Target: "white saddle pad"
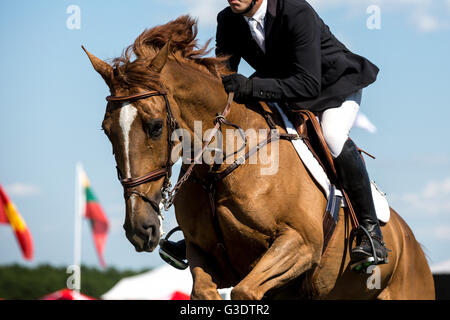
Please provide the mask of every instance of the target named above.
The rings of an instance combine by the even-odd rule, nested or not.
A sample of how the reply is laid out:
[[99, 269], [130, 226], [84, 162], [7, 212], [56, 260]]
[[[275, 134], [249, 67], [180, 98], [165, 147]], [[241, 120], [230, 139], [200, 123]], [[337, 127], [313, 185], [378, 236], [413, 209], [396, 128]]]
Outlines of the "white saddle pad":
[[[305, 166], [323, 190], [328, 198], [330, 194], [331, 183], [327, 175], [322, 167], [313, 155], [301, 138], [297, 140], [292, 140], [292, 143], [297, 153]], [[385, 195], [374, 182], [371, 182], [372, 194], [378, 219], [384, 223], [388, 223], [390, 216], [390, 209]], [[279, 106], [275, 102], [270, 104], [276, 107], [282, 117], [286, 131], [290, 134], [297, 134], [296, 130], [291, 122]], [[342, 196], [341, 190], [336, 190], [336, 194]], [[342, 206], [345, 206], [345, 201], [342, 201]]]

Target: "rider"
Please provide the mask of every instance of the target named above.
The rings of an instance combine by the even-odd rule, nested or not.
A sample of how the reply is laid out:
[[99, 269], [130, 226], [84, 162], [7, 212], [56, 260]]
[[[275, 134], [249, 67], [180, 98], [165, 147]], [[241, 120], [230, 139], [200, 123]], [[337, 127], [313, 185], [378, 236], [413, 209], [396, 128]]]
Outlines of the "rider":
[[[229, 56], [228, 65], [230, 69], [236, 72], [241, 58], [245, 59], [256, 71], [249, 79], [237, 72], [223, 78], [224, 89], [228, 92], [235, 92], [235, 101], [241, 103], [259, 100], [278, 102], [289, 102], [290, 108], [311, 110], [319, 117], [324, 136], [332, 154], [339, 178], [350, 199], [361, 227], [365, 228], [368, 233], [359, 230], [356, 245], [351, 251], [351, 260], [353, 264], [373, 258], [373, 244], [379, 263], [386, 263], [388, 251], [385, 247], [372, 196], [369, 177], [364, 163], [355, 144], [348, 135], [358, 113], [363, 88], [375, 82], [379, 69], [368, 60], [351, 52], [334, 36], [312, 7], [304, 0], [227, 0], [230, 6], [219, 12], [216, 39], [216, 56]], [[185, 241], [173, 242], [166, 240], [161, 245], [161, 250], [177, 259], [185, 258]]]

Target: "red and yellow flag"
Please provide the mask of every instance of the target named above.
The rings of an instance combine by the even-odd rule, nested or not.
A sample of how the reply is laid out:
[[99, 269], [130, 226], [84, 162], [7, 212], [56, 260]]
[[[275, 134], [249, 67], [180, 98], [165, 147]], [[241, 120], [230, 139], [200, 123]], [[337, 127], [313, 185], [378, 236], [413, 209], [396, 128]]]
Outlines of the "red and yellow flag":
[[85, 201], [82, 201], [86, 204], [84, 212], [84, 217], [90, 220], [95, 245], [100, 262], [101, 266], [104, 267], [106, 266], [103, 256], [105, 246], [108, 232], [109, 228], [109, 223], [105, 213], [99, 203], [92, 189], [88, 178], [85, 172], [81, 169], [80, 176], [80, 181], [82, 185], [82, 195]]
[[10, 200], [2, 186], [0, 184], [0, 224], [10, 224], [15, 234], [21, 248], [24, 258], [28, 260], [32, 260], [33, 256], [33, 242], [31, 234], [25, 222], [19, 213], [17, 209], [14, 204]]

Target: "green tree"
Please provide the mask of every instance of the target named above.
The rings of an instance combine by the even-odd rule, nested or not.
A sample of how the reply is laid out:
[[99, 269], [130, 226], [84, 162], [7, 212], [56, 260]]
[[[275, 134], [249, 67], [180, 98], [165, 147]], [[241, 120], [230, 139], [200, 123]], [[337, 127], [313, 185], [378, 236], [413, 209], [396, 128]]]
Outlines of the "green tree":
[[[45, 295], [56, 291], [65, 288], [67, 279], [70, 275], [66, 273], [66, 267], [55, 267], [48, 265], [42, 265], [32, 268], [26, 267], [16, 264], [12, 265], [0, 266], [0, 298], [8, 300], [10, 299], [17, 300], [33, 300], [38, 299]], [[81, 271], [81, 292], [91, 297], [98, 298], [113, 287], [120, 279], [142, 273], [151, 270], [147, 269], [137, 271], [126, 270], [120, 271], [112, 267], [102, 270], [91, 267], [82, 266]]]

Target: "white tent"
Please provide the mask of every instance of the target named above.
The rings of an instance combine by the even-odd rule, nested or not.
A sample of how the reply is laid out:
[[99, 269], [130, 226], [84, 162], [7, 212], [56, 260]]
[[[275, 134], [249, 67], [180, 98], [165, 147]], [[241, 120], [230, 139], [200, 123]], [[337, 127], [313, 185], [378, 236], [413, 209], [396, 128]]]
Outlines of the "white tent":
[[102, 299], [109, 300], [171, 300], [175, 294], [180, 293], [189, 296], [192, 289], [192, 279], [189, 269], [183, 270], [178, 270], [168, 265], [163, 266], [142, 274], [122, 279], [109, 291], [102, 295]]

